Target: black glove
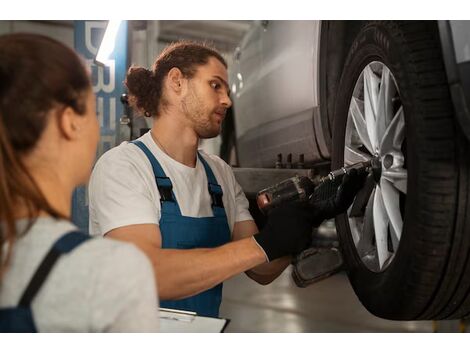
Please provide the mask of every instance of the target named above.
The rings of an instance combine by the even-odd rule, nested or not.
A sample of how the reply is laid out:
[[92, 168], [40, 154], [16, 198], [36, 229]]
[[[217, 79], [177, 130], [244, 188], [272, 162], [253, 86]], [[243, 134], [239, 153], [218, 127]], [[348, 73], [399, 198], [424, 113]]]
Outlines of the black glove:
[[364, 185], [368, 173], [363, 169], [357, 170], [352, 168], [348, 173], [343, 176], [342, 180], [327, 181], [318, 185], [309, 201], [313, 210], [315, 221], [314, 226], [319, 226], [324, 220], [332, 218], [346, 211], [352, 204], [356, 195]]
[[305, 249], [310, 245], [312, 236], [312, 229], [314, 221], [311, 205], [303, 203], [292, 203], [285, 204], [273, 209], [268, 215], [267, 223], [259, 233], [253, 236], [256, 241], [264, 251], [269, 261], [288, 255], [293, 255], [298, 253]]

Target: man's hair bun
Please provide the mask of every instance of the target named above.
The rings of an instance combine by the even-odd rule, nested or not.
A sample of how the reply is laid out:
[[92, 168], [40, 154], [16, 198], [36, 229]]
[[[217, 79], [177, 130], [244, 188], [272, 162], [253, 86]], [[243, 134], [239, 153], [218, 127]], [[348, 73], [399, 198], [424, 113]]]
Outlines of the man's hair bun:
[[143, 114], [148, 115], [155, 116], [157, 112], [156, 109], [156, 102], [159, 96], [152, 71], [142, 67], [130, 67], [126, 77], [125, 84], [129, 91], [129, 105], [136, 109]]

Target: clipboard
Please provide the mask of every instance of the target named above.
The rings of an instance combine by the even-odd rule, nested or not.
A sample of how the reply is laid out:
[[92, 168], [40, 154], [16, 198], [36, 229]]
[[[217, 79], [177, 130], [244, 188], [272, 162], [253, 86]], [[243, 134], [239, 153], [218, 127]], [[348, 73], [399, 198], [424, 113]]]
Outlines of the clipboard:
[[165, 333], [223, 333], [230, 321], [230, 319], [200, 316], [193, 312], [163, 308], [159, 308], [160, 332]]

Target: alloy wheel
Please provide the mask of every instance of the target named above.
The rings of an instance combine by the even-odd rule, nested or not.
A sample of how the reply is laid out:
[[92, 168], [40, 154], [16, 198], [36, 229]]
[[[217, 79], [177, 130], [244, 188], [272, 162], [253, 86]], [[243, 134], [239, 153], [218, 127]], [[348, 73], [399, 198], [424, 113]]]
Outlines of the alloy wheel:
[[369, 175], [365, 186], [348, 211], [348, 218], [352, 236], [358, 255], [369, 270], [379, 272], [385, 270], [392, 262], [399, 245], [403, 227], [403, 218], [407, 189], [406, 149], [404, 112], [395, 78], [389, 68], [383, 62], [375, 61], [368, 64], [361, 73], [355, 85], [350, 103], [346, 128], [344, 155], [344, 165], [350, 165], [361, 161], [376, 160], [374, 172]]

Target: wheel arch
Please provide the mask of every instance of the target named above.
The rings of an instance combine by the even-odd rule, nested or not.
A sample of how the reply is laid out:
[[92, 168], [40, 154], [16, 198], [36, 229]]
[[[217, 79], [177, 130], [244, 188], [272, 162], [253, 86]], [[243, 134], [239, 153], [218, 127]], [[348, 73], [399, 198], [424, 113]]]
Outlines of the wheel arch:
[[365, 21], [335, 21], [329, 20], [321, 22], [320, 33], [319, 54], [319, 80], [317, 81], [319, 85], [320, 102], [319, 107], [320, 120], [322, 124], [322, 130], [326, 145], [330, 156], [331, 152], [332, 130], [334, 109], [338, 86], [345, 62], [349, 49], [361, 27], [365, 24]]

